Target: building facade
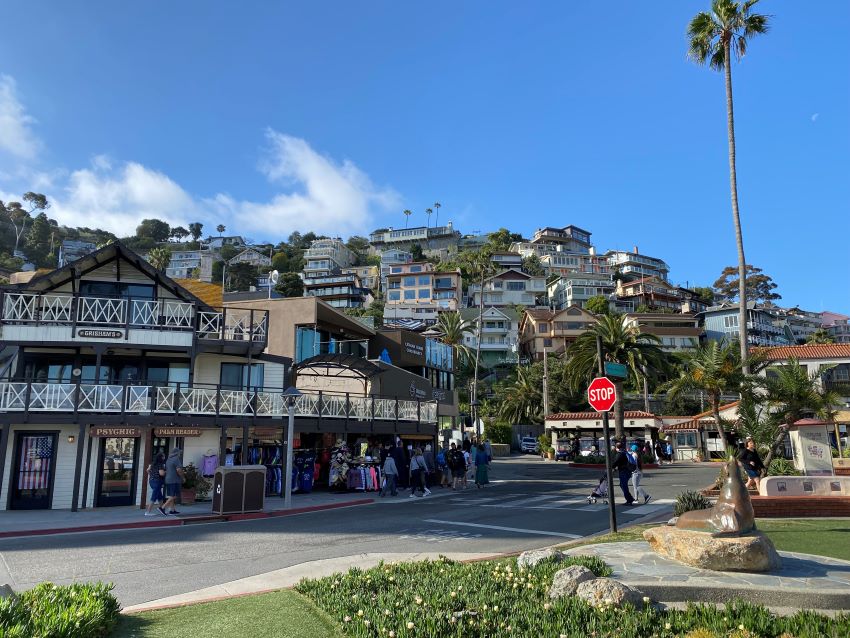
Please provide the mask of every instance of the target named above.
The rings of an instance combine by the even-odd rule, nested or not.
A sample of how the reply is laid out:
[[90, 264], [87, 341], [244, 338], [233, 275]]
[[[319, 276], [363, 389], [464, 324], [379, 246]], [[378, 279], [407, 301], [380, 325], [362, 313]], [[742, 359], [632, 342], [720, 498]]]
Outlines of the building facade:
[[606, 255], [610, 267], [623, 275], [627, 280], [653, 277], [663, 281], [667, 280], [669, 272], [669, 266], [661, 259], [640, 254], [636, 245], [632, 252], [616, 250], [607, 251]]
[[196, 278], [196, 269], [199, 274], [201, 263], [201, 258], [202, 252], [199, 250], [191, 251], [175, 251], [171, 253], [171, 258], [165, 272], [168, 277], [188, 279]]
[[[751, 345], [758, 346], [765, 346], [788, 345], [788, 340], [785, 335], [783, 328], [775, 325], [773, 316], [767, 311], [756, 306], [755, 302], [747, 302], [747, 318], [748, 340]], [[702, 314], [706, 338], [710, 340], [736, 340], [740, 338], [738, 311], [738, 303], [723, 302], [722, 304], [710, 307]]]
[[369, 237], [369, 242], [374, 252], [379, 253], [392, 248], [408, 251], [416, 244], [424, 251], [445, 249], [450, 252], [456, 251], [461, 234], [453, 228], [452, 222], [448, 222], [445, 226], [425, 227], [416, 227], [400, 229], [387, 228], [374, 230]]
[[60, 243], [58, 255], [58, 267], [62, 267], [96, 250], [96, 246], [94, 243], [80, 240], [70, 240], [66, 239]]
[[338, 274], [342, 268], [346, 268], [355, 263], [356, 257], [338, 237], [334, 239], [317, 239], [312, 242], [310, 248], [305, 251], [303, 256], [305, 263], [303, 270], [305, 278], [324, 277]]
[[[512, 268], [501, 272], [485, 280], [483, 288], [483, 300], [485, 306], [505, 307], [518, 305], [529, 306], [538, 305], [538, 300], [543, 301], [546, 294], [546, 276], [533, 276], [514, 268]], [[477, 306], [481, 303], [482, 289], [481, 283], [471, 282], [468, 285], [468, 292], [472, 306]]]
[[596, 323], [596, 317], [591, 313], [577, 306], [571, 306], [562, 310], [554, 311], [540, 308], [526, 309], [520, 320], [519, 331], [520, 350], [523, 356], [533, 360], [542, 360], [544, 351], [551, 354], [563, 353], [576, 338], [585, 332]]
[[351, 273], [343, 274], [319, 277], [304, 277], [304, 297], [318, 297], [330, 305], [337, 308], [362, 308], [369, 305], [373, 299], [370, 289], [363, 285], [358, 275]]
[[460, 271], [436, 272], [428, 261], [415, 263], [391, 265], [386, 282], [384, 320], [414, 319], [430, 323], [435, 322], [440, 312], [458, 310], [461, 302], [462, 286]]
[[631, 313], [626, 315], [625, 322], [627, 326], [634, 326], [643, 334], [652, 334], [660, 339], [659, 347], [668, 352], [678, 352], [696, 349], [704, 333], [698, 316], [691, 314], [643, 313]]
[[550, 304], [556, 311], [572, 306], [579, 306], [584, 308], [587, 301], [592, 297], [603, 296], [607, 299], [613, 294], [615, 286], [610, 276], [605, 274], [572, 273], [563, 275], [549, 284], [547, 292]]
[[271, 257], [268, 255], [254, 248], [248, 247], [243, 250], [229, 260], [227, 264], [231, 265], [239, 263], [245, 263], [258, 268], [269, 268], [271, 265]]
[[[480, 362], [486, 369], [501, 365], [517, 365], [520, 359], [518, 339], [519, 321], [516, 310], [504, 307], [488, 307], [483, 310], [483, 327], [481, 331], [481, 339]], [[460, 311], [463, 319], [473, 327], [472, 332], [464, 335], [464, 345], [474, 352], [477, 344], [478, 332], [479, 308], [467, 308]]]

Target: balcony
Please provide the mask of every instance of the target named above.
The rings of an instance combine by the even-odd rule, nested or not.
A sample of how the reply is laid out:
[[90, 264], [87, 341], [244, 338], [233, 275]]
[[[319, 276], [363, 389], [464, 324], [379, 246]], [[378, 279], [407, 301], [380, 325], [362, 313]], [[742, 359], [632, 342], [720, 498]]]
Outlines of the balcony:
[[[288, 416], [286, 401], [281, 390], [256, 389], [252, 390], [230, 390], [215, 386], [182, 386], [115, 385], [78, 383], [50, 383], [26, 381], [0, 381], [0, 413], [58, 413], [113, 414], [146, 416], [159, 415], [180, 415], [222, 417], [282, 418]], [[436, 422], [437, 404], [432, 401], [415, 401], [392, 398], [353, 396], [344, 394], [304, 391], [297, 401], [296, 416], [309, 418], [427, 422]]]
[[269, 311], [225, 307], [216, 309], [176, 300], [166, 299], [154, 300], [88, 297], [65, 293], [29, 293], [5, 292], [0, 307], [0, 336], [4, 341], [29, 342], [64, 342], [93, 341], [125, 342], [134, 344], [188, 346], [192, 344], [193, 337], [205, 342], [218, 341], [227, 343], [248, 342], [255, 346], [266, 347]]

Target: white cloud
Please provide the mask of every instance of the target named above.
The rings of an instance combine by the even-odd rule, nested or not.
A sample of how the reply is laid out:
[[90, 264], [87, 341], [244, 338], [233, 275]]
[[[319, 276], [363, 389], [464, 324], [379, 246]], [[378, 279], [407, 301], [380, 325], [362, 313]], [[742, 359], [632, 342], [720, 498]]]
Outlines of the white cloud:
[[811, 120], [813, 123], [817, 121], [819, 117], [820, 114], [819, 113], [815, 113], [811, 115]]
[[260, 169], [272, 183], [287, 185], [288, 192], [275, 194], [268, 202], [239, 201], [226, 194], [219, 194], [207, 202], [220, 214], [230, 218], [230, 227], [260, 233], [274, 237], [285, 236], [294, 230], [312, 230], [320, 234], [339, 235], [362, 231], [370, 225], [373, 213], [400, 206], [401, 198], [393, 189], [376, 187], [367, 175], [349, 160], [338, 163], [316, 151], [303, 139], [270, 130], [266, 134], [269, 145], [266, 156], [260, 164]]
[[0, 149], [18, 158], [29, 160], [34, 159], [42, 145], [29, 126], [35, 122], [34, 118], [27, 113], [25, 108], [18, 99], [15, 80], [11, 77], [6, 75], [0, 75]]

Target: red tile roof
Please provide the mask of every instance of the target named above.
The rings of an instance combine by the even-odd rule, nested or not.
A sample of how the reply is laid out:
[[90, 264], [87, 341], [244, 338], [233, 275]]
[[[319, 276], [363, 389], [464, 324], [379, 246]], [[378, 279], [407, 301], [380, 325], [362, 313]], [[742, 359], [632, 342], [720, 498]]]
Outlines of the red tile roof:
[[672, 424], [662, 425], [660, 429], [664, 431], [701, 430], [709, 426], [713, 427], [714, 422], [713, 420], [699, 419], [693, 419], [691, 420]]
[[[577, 412], [573, 413], [556, 413], [546, 417], [547, 420], [581, 420], [602, 419], [602, 413], [598, 412]], [[656, 419], [661, 418], [654, 414], [641, 411], [625, 411], [625, 419], [646, 418]]]
[[755, 348], [754, 351], [765, 356], [769, 361], [779, 361], [786, 360], [790, 358], [803, 359], [825, 359], [850, 358], [850, 344], [811, 344], [807, 345], [783, 346], [760, 348]]

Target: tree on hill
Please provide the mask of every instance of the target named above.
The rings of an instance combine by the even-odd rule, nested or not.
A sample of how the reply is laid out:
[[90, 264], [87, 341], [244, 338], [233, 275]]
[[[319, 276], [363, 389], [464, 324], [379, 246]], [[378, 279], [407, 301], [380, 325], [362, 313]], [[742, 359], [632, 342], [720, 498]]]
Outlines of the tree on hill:
[[712, 305], [714, 303], [715, 295], [714, 290], [710, 287], [701, 287], [697, 286], [690, 289], [695, 293], [696, 293], [699, 299], [708, 305]]
[[739, 289], [738, 293], [739, 301], [740, 358], [744, 366], [744, 373], [748, 372], [748, 348], [746, 304], [747, 300], [746, 279], [746, 263], [738, 202], [737, 183], [735, 130], [732, 85], [731, 64], [733, 56], [740, 60], [746, 53], [750, 39], [768, 31], [768, 16], [749, 12], [758, 0], [747, 0], [741, 3], [730, 0], [712, 0], [710, 12], [700, 12], [690, 22], [687, 28], [689, 44], [688, 56], [700, 65], [708, 64], [711, 69], [724, 72], [726, 102], [728, 155], [730, 178], [730, 195], [738, 258], [737, 266]]
[[51, 264], [50, 260], [51, 250], [51, 239], [55, 232], [55, 221], [52, 225], [45, 212], [40, 212], [33, 220], [26, 238], [26, 250], [28, 258], [39, 267], [55, 266], [55, 261]]
[[362, 236], [352, 235], [346, 243], [347, 248], [355, 254], [356, 258], [356, 265], [364, 265], [369, 249], [369, 242], [367, 238]]
[[495, 251], [508, 251], [512, 243], [522, 241], [523, 239], [522, 234], [514, 233], [505, 228], [501, 228], [498, 230], [489, 234], [488, 233], [487, 242]]
[[167, 246], [162, 246], [151, 249], [148, 260], [153, 267], [160, 271], [165, 271], [171, 260], [171, 248]]
[[601, 295], [597, 295], [588, 299], [585, 303], [585, 309], [594, 314], [601, 315], [606, 315], [610, 314], [610, 310], [609, 303], [605, 296]]
[[44, 211], [50, 208], [50, 204], [46, 196], [40, 193], [26, 192], [22, 198], [28, 208], [19, 202], [12, 201], [5, 204], [0, 200], [0, 215], [6, 218], [13, 226], [15, 233], [14, 251], [16, 252], [19, 248], [20, 240], [24, 233], [28, 222], [31, 218], [32, 213], [39, 211]]
[[181, 226], [171, 228], [170, 236], [180, 242], [190, 234], [190, 231], [185, 228]]
[[152, 219], [145, 219], [136, 227], [136, 237], [141, 239], [146, 238], [158, 243], [162, 243], [167, 241], [171, 235], [171, 229], [168, 223], [158, 219], [150, 218]]
[[416, 262], [422, 261], [425, 259], [423, 251], [421, 245], [416, 243], [411, 246], [410, 251], [413, 261]]
[[189, 224], [188, 230], [194, 241], [199, 241], [202, 235], [203, 229], [203, 223], [198, 222], [194, 222]]
[[230, 291], [248, 291], [250, 287], [256, 285], [256, 281], [258, 273], [256, 267], [248, 263], [235, 263], [228, 266], [226, 273], [227, 281], [227, 289]]
[[538, 256], [532, 253], [532, 254], [526, 257], [522, 261], [522, 270], [528, 274], [534, 276], [542, 276], [546, 274], [542, 264]]
[[299, 297], [303, 296], [304, 285], [302, 280], [295, 272], [286, 272], [281, 274], [278, 282], [275, 287], [275, 291], [284, 297]]
[[[763, 273], [762, 269], [747, 264], [746, 269], [746, 298], [751, 301], [764, 302], [782, 299], [780, 294], [773, 292], [777, 287], [770, 276]], [[726, 300], [733, 301], [739, 298], [739, 286], [738, 269], [732, 265], [722, 271], [721, 275], [713, 284], [716, 295]]]
[[226, 230], [226, 226], [222, 224], [218, 224], [215, 230], [219, 233], [219, 237], [221, 237]]

